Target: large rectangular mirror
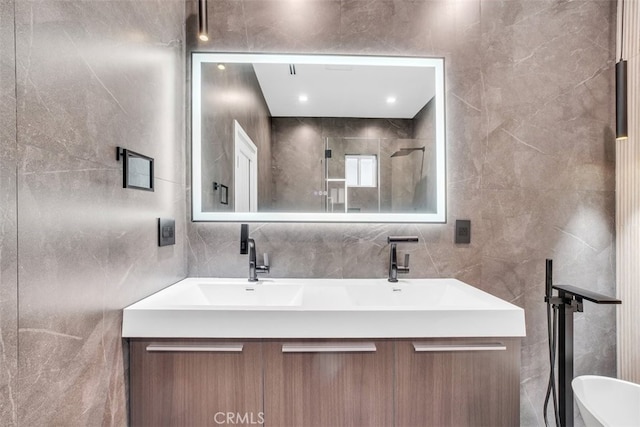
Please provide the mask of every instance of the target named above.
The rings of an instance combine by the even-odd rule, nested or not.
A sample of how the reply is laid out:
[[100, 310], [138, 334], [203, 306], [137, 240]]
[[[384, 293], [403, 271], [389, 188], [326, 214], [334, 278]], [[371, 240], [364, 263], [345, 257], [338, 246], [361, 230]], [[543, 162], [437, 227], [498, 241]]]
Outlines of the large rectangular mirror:
[[192, 58], [192, 215], [193, 221], [324, 222], [446, 222], [444, 58], [208, 53], [193, 53]]

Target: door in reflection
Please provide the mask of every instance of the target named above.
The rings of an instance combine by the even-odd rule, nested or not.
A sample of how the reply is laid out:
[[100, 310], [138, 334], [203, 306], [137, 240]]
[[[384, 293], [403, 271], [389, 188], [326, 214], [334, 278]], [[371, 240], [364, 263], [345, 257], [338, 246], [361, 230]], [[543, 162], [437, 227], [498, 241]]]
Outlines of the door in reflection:
[[257, 203], [257, 148], [250, 138], [236, 120], [235, 125], [235, 134], [234, 138], [235, 144], [234, 193], [234, 204], [236, 212], [257, 212], [258, 208]]

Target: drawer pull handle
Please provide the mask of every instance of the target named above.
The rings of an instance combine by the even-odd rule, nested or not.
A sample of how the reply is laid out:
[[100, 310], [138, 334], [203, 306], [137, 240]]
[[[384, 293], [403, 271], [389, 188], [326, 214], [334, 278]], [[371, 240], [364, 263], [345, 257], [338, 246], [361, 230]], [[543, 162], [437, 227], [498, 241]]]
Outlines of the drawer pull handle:
[[204, 345], [148, 345], [145, 349], [149, 352], [243, 352], [243, 344], [226, 344]]
[[456, 352], [479, 351], [502, 351], [506, 350], [506, 346], [500, 343], [480, 344], [465, 344], [461, 345], [435, 344], [431, 344], [415, 343], [414, 341], [413, 345], [415, 352]]
[[282, 344], [282, 353], [318, 353], [322, 352], [331, 353], [354, 352], [376, 352], [377, 349], [374, 343], [300, 343], [296, 344]]

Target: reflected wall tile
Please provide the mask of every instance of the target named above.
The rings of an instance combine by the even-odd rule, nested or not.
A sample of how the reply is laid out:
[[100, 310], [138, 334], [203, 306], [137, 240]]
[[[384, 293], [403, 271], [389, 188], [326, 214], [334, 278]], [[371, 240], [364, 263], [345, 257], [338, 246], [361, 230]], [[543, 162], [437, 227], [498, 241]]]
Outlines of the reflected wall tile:
[[322, 189], [321, 185], [323, 176], [325, 144], [319, 119], [309, 118], [300, 119], [296, 118], [272, 118], [271, 131], [272, 160], [271, 179], [273, 187], [273, 202], [272, 207], [274, 211], [301, 212], [320, 212], [323, 208], [323, 199], [316, 193]]
[[412, 120], [402, 119], [367, 119], [363, 124], [365, 127], [365, 135], [369, 138], [384, 138], [388, 139], [399, 138], [413, 138], [412, 125]]
[[[261, 208], [266, 209], [270, 207], [272, 199], [271, 178], [272, 162], [270, 138], [271, 132], [271, 121], [268, 108], [260, 90], [256, 74], [250, 64], [228, 64], [224, 70], [218, 69], [217, 64], [206, 63], [201, 65], [202, 81], [202, 90], [205, 95], [202, 99], [201, 139], [202, 157], [201, 163], [202, 203], [204, 211], [234, 211], [235, 205], [234, 159], [236, 122], [248, 136], [257, 149], [257, 181], [262, 184], [258, 187], [257, 202]], [[228, 186], [228, 204], [222, 203], [221, 192], [212, 188], [213, 182]]]
[[[411, 121], [402, 119], [330, 118], [289, 118], [277, 117], [272, 119], [272, 127], [273, 165], [272, 170], [273, 184], [275, 188], [273, 209], [277, 211], [300, 212], [320, 212], [324, 210], [324, 201], [317, 192], [324, 189], [322, 182], [324, 174], [324, 150], [326, 141], [333, 155], [328, 161], [330, 178], [344, 177], [344, 155], [350, 153], [375, 154], [378, 150], [378, 138], [386, 139], [381, 143], [386, 144], [397, 138], [411, 138], [413, 133]], [[382, 169], [380, 179], [382, 185], [392, 185], [388, 175], [390, 163], [386, 161], [388, 154], [381, 154], [383, 157], [378, 166]], [[359, 201], [352, 192], [349, 199], [359, 207], [376, 204], [378, 197], [360, 197]], [[380, 199], [384, 210], [386, 193], [383, 188]], [[343, 142], [342, 138], [350, 138], [348, 144]], [[379, 148], [384, 152], [388, 145], [384, 145]], [[368, 140], [360, 140], [354, 138], [368, 138]], [[347, 149], [346, 153], [340, 147]]]

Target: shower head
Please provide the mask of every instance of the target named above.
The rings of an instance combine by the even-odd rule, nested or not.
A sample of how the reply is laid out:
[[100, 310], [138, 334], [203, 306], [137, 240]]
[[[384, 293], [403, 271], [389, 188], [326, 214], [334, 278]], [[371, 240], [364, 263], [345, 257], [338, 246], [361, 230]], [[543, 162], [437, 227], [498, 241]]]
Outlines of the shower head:
[[390, 157], [399, 157], [406, 156], [410, 154], [415, 151], [421, 151], [424, 153], [425, 149], [425, 145], [421, 147], [415, 148], [402, 148], [399, 150], [393, 153]]

